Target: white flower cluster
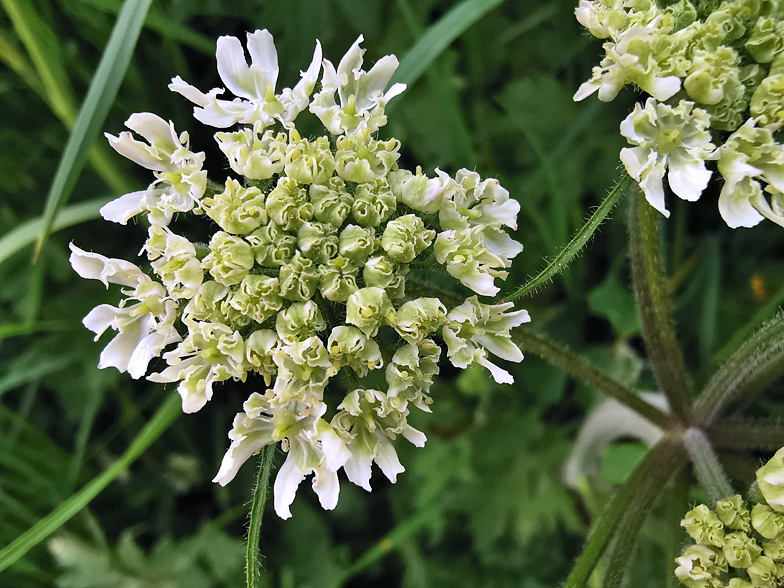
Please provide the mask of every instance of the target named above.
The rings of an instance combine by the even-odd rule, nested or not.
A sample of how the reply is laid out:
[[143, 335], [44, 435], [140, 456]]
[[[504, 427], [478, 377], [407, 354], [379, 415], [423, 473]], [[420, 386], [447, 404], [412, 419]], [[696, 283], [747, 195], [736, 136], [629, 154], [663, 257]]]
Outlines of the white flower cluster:
[[[72, 248], [71, 264], [81, 276], [122, 285], [126, 299], [117, 307], [99, 305], [83, 322], [99, 336], [110, 326], [118, 333], [101, 354], [100, 367], [113, 366], [137, 379], [145, 375], [152, 358], [162, 357], [168, 367], [147, 377], [151, 381], [177, 384], [185, 412], [199, 411], [213, 396], [217, 383], [260, 375], [265, 384], [246, 401], [229, 434], [231, 445], [214, 480], [225, 486], [249, 457], [279, 440], [288, 456], [275, 481], [275, 510], [286, 519], [298, 485], [310, 473], [322, 506], [334, 509], [339, 495], [338, 471], [341, 467], [350, 481], [368, 490], [373, 461], [393, 483], [402, 469], [392, 442], [400, 435], [420, 447], [426, 437], [407, 423], [410, 406], [429, 412], [430, 390], [442, 350], [432, 337], [440, 332], [450, 361], [462, 369], [475, 362], [488, 368], [497, 382], [512, 383], [512, 375], [489, 361], [490, 354], [518, 363], [524, 357], [510, 337], [510, 329], [530, 320], [526, 310], [512, 310], [512, 303], [486, 304], [473, 295], [451, 310], [409, 275], [414, 263], [428, 271], [438, 267], [478, 295], [497, 295], [496, 277], [505, 278], [512, 259], [523, 248], [504, 231], [515, 227], [519, 205], [494, 179], [482, 180], [476, 173], [461, 169], [454, 179], [439, 170], [434, 178], [398, 168], [399, 141], [377, 139], [374, 134], [386, 121], [384, 105], [405, 88], [399, 83], [384, 91], [398, 64], [394, 56], [383, 57], [368, 73], [362, 70], [361, 36], [336, 67], [324, 59], [320, 90], [311, 99], [322, 63], [320, 44], [296, 87], [276, 93], [277, 57], [271, 34], [264, 30], [247, 35], [249, 62], [238, 38], [221, 36], [217, 44], [218, 72], [235, 99], [218, 99], [226, 90], [217, 87], [205, 94], [176, 77], [169, 88], [195, 103], [194, 117], [218, 129], [240, 124], [236, 130], [217, 132], [214, 137], [236, 175], [221, 185], [210, 183], [202, 169], [205, 154], [191, 152], [186, 135], [153, 114], [134, 114], [126, 125], [146, 141], [127, 133], [108, 139], [118, 152], [156, 173], [149, 189], [121, 197], [102, 208], [103, 218], [123, 224], [138, 214], [146, 214], [150, 230], [142, 252], [150, 260], [154, 279], [131, 263]], [[207, 244], [195, 243], [172, 229], [175, 212], [204, 216], [214, 230]], [[309, 107], [331, 135], [304, 140], [294, 126], [295, 117]], [[327, 421], [326, 387], [339, 373], [348, 392]], [[370, 372], [384, 369], [386, 392], [361, 383]]]
[[718, 201], [719, 212], [730, 227], [752, 227], [765, 217], [784, 227], [784, 146], [776, 140], [775, 133], [784, 126], [784, 10], [777, 0], [731, 0], [693, 4], [688, 0], [679, 0], [662, 8], [652, 0], [580, 0], [575, 16], [595, 36], [604, 40], [605, 58], [574, 96], [579, 101], [597, 91], [600, 101], [612, 101], [624, 85], [634, 84], [651, 96], [643, 107], [638, 104], [621, 126], [621, 134], [633, 145], [620, 153], [627, 171], [638, 183], [651, 205], [668, 217], [663, 180], [665, 173], [672, 192], [683, 200], [699, 200], [712, 175], [705, 162], [716, 161], [724, 182]]

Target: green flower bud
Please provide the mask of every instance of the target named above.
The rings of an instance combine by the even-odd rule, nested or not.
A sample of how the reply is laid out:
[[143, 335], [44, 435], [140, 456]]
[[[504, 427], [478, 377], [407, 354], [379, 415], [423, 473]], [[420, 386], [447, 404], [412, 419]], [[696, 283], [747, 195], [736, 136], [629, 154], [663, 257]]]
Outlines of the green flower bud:
[[381, 239], [381, 246], [392, 260], [403, 263], [411, 262], [432, 243], [436, 235], [435, 231], [426, 229], [421, 218], [414, 215], [406, 215], [396, 218], [388, 223]]
[[388, 385], [388, 390], [387, 394], [390, 402], [397, 410], [405, 410], [407, 402], [411, 402], [423, 411], [430, 412], [429, 406], [433, 401], [427, 394], [433, 382], [433, 377], [439, 373], [438, 362], [441, 351], [440, 347], [430, 339], [424, 339], [418, 346], [409, 344], [398, 349], [386, 369], [386, 378]]
[[751, 35], [744, 45], [757, 63], [770, 63], [778, 53], [784, 49], [784, 26], [781, 22], [765, 17], [760, 17], [756, 21]]
[[441, 327], [446, 322], [446, 308], [438, 298], [418, 298], [418, 299], [407, 302], [398, 309], [396, 315], [395, 329], [399, 335], [412, 345], [417, 345], [426, 337]]
[[339, 326], [334, 328], [328, 340], [327, 347], [331, 358], [336, 367], [348, 366], [352, 369], [361, 377], [367, 375], [368, 371], [378, 369], [384, 364], [378, 344], [357, 328], [350, 326]]
[[724, 546], [724, 527], [716, 514], [705, 505], [699, 505], [687, 513], [681, 523], [689, 535], [699, 544], [720, 547]]
[[732, 48], [724, 46], [711, 51], [695, 50], [689, 75], [685, 79], [683, 83], [685, 89], [691, 98], [704, 104], [711, 105], [716, 104], [721, 101], [728, 89], [740, 86], [739, 70], [740, 58], [737, 52]]
[[753, 588], [754, 586], [753, 584], [747, 581], [740, 578], [731, 578], [728, 584], [728, 588]]
[[286, 159], [285, 172], [287, 176], [302, 184], [325, 183], [332, 175], [336, 166], [335, 160], [330, 148], [329, 139], [325, 136], [318, 137], [314, 142], [299, 138], [299, 134], [294, 129], [292, 133], [292, 139], [286, 151]]
[[246, 358], [252, 370], [262, 375], [267, 386], [269, 386], [277, 370], [273, 358], [280, 344], [280, 341], [275, 331], [267, 329], [260, 329], [252, 333], [246, 341]]
[[433, 214], [438, 212], [446, 190], [452, 179], [446, 174], [437, 169], [438, 178], [431, 179], [422, 173], [422, 169], [418, 166], [415, 175], [406, 170], [398, 170], [390, 173], [389, 182], [396, 199], [413, 209], [426, 214]]
[[311, 222], [306, 222], [300, 226], [297, 235], [297, 244], [302, 253], [307, 257], [320, 264], [326, 263], [328, 260], [336, 255], [338, 251], [338, 240], [336, 228], [332, 225], [327, 223]]
[[742, 532], [736, 532], [725, 535], [725, 541], [722, 550], [730, 566], [737, 568], [748, 568], [756, 558], [761, 555], [762, 550], [755, 540]]
[[[228, 307], [235, 310], [241, 317], [246, 317], [246, 324], [251, 320], [258, 323], [262, 323], [277, 313], [282, 307], [282, 299], [280, 295], [280, 286], [278, 278], [262, 275], [249, 275], [244, 278], [239, 287], [224, 303], [222, 307], [225, 313], [230, 316]], [[236, 323], [243, 324], [240, 320], [234, 319]]]
[[281, 346], [273, 358], [278, 368], [278, 374], [274, 385], [273, 392], [276, 402], [285, 403], [295, 400], [310, 406], [314, 410], [320, 410], [318, 406], [321, 402], [323, 397], [323, 392], [329, 380], [337, 371], [330, 360], [328, 352], [322, 341], [314, 336], [304, 340]]
[[166, 287], [170, 296], [177, 298], [191, 298], [202, 283], [204, 275], [202, 265], [197, 258], [196, 250], [193, 244], [183, 237], [169, 232], [166, 236], [165, 246], [163, 251], [163, 255], [151, 263], [153, 269]]
[[395, 321], [395, 311], [386, 292], [382, 289], [377, 287], [365, 287], [354, 292], [347, 301], [346, 313], [346, 322], [355, 325], [368, 336], [373, 337], [377, 334], [380, 326], [387, 324], [394, 325]]
[[734, 530], [741, 530], [747, 533], [751, 528], [751, 519], [749, 511], [745, 505], [740, 494], [735, 496], [717, 501], [716, 506], [717, 518], [727, 527]]
[[701, 545], [693, 545], [686, 549], [683, 555], [676, 559], [678, 566], [675, 571], [676, 576], [684, 584], [689, 587], [712, 588], [719, 588], [721, 584], [718, 578], [720, 574], [728, 569], [726, 560], [721, 552], [717, 549]]
[[336, 227], [341, 227], [350, 212], [353, 199], [346, 189], [344, 181], [337, 176], [333, 176], [323, 184], [311, 184], [309, 191], [310, 197], [313, 208], [313, 214], [317, 221], [331, 224]]
[[374, 251], [376, 247], [375, 231], [373, 227], [361, 227], [351, 224], [346, 226], [340, 234], [338, 245], [338, 250], [340, 255], [349, 259], [352, 263], [358, 267], [362, 265]]
[[285, 153], [287, 146], [287, 136], [282, 133], [275, 133], [269, 129], [262, 136], [256, 129], [246, 128], [234, 133], [217, 132], [215, 137], [220, 148], [227, 157], [231, 168], [240, 175], [253, 180], [261, 180], [268, 179], [283, 171], [285, 162]]
[[366, 285], [384, 288], [387, 292], [391, 299], [403, 297], [405, 292], [405, 277], [408, 273], [408, 264], [399, 264], [382, 255], [369, 259], [365, 264], [363, 271], [363, 278]]
[[167, 238], [169, 234], [166, 228], [154, 224], [149, 227], [147, 239], [143, 250], [147, 252], [148, 259], [152, 261], [160, 257], [165, 252]]
[[744, 114], [748, 106], [748, 100], [746, 97], [746, 89], [741, 83], [736, 86], [726, 88], [723, 98], [715, 104], [711, 105], [705, 105], [704, 108], [710, 115], [711, 127], [717, 129], [728, 131], [733, 131], [739, 127], [743, 122], [744, 118]]
[[240, 283], [254, 265], [254, 256], [251, 246], [239, 237], [233, 236], [221, 231], [214, 234], [209, 244], [210, 254], [205, 257], [202, 263], [204, 268], [208, 270], [215, 280], [224, 285], [229, 286]]
[[775, 561], [780, 561], [784, 560], [784, 536], [780, 536], [772, 541], [762, 543], [762, 547], [764, 552], [764, 555]]
[[751, 98], [750, 103], [750, 114], [757, 119], [759, 126], [773, 125], [776, 129], [784, 124], [784, 74], [779, 74], [766, 77], [757, 88]]
[[276, 188], [271, 191], [267, 197], [266, 208], [269, 217], [284, 230], [296, 230], [305, 222], [311, 219], [313, 215], [313, 206], [309, 201], [307, 191], [298, 185], [297, 181], [291, 178], [281, 177], [278, 181]]
[[352, 208], [352, 216], [359, 225], [376, 227], [389, 218], [396, 208], [396, 200], [386, 180], [382, 178], [357, 185], [355, 190]]
[[351, 264], [349, 260], [343, 257], [336, 257], [320, 267], [321, 276], [319, 283], [319, 289], [323, 297], [329, 300], [337, 302], [346, 302], [351, 294], [357, 291], [356, 276], [358, 272], [357, 268]]
[[201, 203], [207, 214], [211, 218], [226, 232], [237, 234], [245, 234], [249, 233], [267, 222], [267, 214], [264, 205], [264, 196], [260, 190], [254, 187], [243, 188], [240, 183], [233, 179], [227, 178], [225, 191], [210, 198], [204, 198]]
[[784, 529], [784, 516], [783, 516], [766, 505], [761, 504], [757, 504], [752, 508], [751, 515], [751, 520], [752, 526], [759, 534], [768, 539], [774, 539], [778, 537]]
[[273, 221], [247, 236], [247, 240], [251, 246], [257, 263], [265, 267], [279, 267], [289, 262], [296, 251], [297, 238], [285, 232]]
[[784, 448], [778, 450], [768, 462], [757, 470], [756, 475], [758, 487], [762, 495], [773, 510], [781, 513], [784, 512]]
[[229, 294], [229, 288], [213, 280], [209, 280], [202, 284], [194, 296], [188, 303], [184, 311], [184, 317], [198, 321], [219, 322], [223, 317], [220, 307], [220, 302]]
[[400, 143], [394, 139], [384, 142], [373, 140], [367, 128], [359, 132], [338, 137], [336, 141], [337, 150], [335, 156], [337, 173], [343, 180], [358, 183], [371, 182], [379, 178], [385, 178], [389, 172], [396, 168], [396, 164], [399, 154]]
[[278, 313], [276, 321], [276, 331], [281, 340], [285, 343], [293, 343], [304, 340], [327, 328], [319, 307], [315, 302], [309, 300], [305, 302], [296, 302], [284, 310]]
[[746, 569], [753, 586], [758, 587], [768, 587], [775, 586], [777, 581], [780, 576], [780, 572], [777, 565], [769, 558], [765, 556], [760, 556]]
[[309, 300], [315, 294], [318, 284], [320, 276], [319, 269], [311, 260], [303, 256], [297, 251], [291, 261], [282, 267], [279, 275], [281, 296], [287, 299], [297, 301], [302, 301]]

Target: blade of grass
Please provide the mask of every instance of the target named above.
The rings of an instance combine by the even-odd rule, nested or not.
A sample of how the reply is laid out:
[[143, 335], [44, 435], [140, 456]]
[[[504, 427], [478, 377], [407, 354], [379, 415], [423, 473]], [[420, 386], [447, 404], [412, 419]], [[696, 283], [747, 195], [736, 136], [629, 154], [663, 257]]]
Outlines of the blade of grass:
[[709, 369], [715, 344], [716, 325], [718, 317], [718, 309], [721, 287], [721, 262], [719, 244], [717, 240], [713, 239], [709, 242], [704, 266], [706, 275], [703, 283], [703, 298], [699, 320], [700, 346], [700, 356], [703, 371]]
[[[7, 233], [0, 238], [0, 263], [5, 261], [16, 253], [35, 242], [44, 225], [43, 215], [23, 223]], [[65, 207], [58, 215], [52, 227], [52, 232], [101, 217], [98, 210], [112, 198], [100, 198]]]
[[75, 326], [67, 321], [59, 320], [46, 320], [32, 323], [28, 322], [16, 324], [8, 324], [0, 325], [0, 340], [17, 336], [45, 332], [52, 332], [68, 330]]
[[[115, 99], [131, 59], [149, 7], [152, 0], [125, 0], [78, 115], [76, 123], [67, 143], [56, 172], [48, 197], [44, 213], [43, 226], [36, 245], [35, 254], [36, 259], [52, 229], [58, 212], [67, 201], [75, 185], [87, 158], [87, 152], [97, 136]], [[16, 0], [2, 0], [7, 2]]]
[[[464, 0], [445, 15], [436, 23], [428, 28], [407, 53], [403, 57], [391, 83], [404, 83], [411, 87], [453, 41], [491, 10], [501, 4], [504, 0]], [[394, 102], [388, 106], [393, 106]]]
[[171, 394], [152, 418], [133, 441], [126, 452], [109, 468], [90, 482], [51, 513], [0, 551], [0, 571], [4, 570], [45, 539], [85, 507], [103, 490], [122, 473], [156, 440], [163, 434], [181, 413], [181, 402], [178, 394]]

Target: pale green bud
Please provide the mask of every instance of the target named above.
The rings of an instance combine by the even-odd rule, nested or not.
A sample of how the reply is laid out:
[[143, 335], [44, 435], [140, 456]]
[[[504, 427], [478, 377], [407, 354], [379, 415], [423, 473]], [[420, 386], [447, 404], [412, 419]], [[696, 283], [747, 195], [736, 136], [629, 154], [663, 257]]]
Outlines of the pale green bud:
[[736, 532], [725, 535], [725, 542], [722, 551], [730, 566], [737, 568], [748, 568], [756, 558], [760, 556], [762, 552], [761, 548], [754, 539], [742, 532]]
[[297, 131], [292, 131], [292, 139], [286, 151], [286, 159], [285, 172], [287, 176], [302, 184], [325, 183], [332, 175], [336, 166], [335, 160], [330, 148], [329, 139], [325, 136], [318, 137], [314, 142], [306, 139], [300, 139]]
[[252, 370], [262, 375], [267, 386], [269, 386], [277, 370], [276, 364], [274, 363], [273, 358], [280, 344], [280, 341], [275, 331], [268, 329], [260, 329], [252, 333], [246, 341], [246, 358]]
[[384, 142], [373, 140], [367, 128], [361, 131], [350, 135], [339, 136], [336, 141], [337, 150], [335, 156], [337, 174], [346, 181], [358, 183], [371, 182], [379, 178], [385, 178], [389, 172], [396, 168], [396, 164], [399, 154], [400, 142], [394, 139]]
[[780, 561], [784, 560], [784, 536], [780, 536], [771, 541], [762, 543], [762, 547], [764, 551], [764, 555], [775, 561]]
[[240, 283], [254, 265], [254, 256], [251, 246], [239, 237], [233, 236], [221, 231], [214, 234], [209, 244], [210, 254], [205, 257], [202, 263], [204, 268], [208, 270], [215, 280], [224, 285], [229, 286]]
[[[277, 313], [282, 307], [282, 299], [280, 295], [280, 287], [278, 278], [262, 275], [249, 275], [244, 278], [239, 287], [228, 299], [224, 304], [229, 306], [242, 316], [258, 323], [262, 323]], [[224, 313], [229, 314], [225, 308]]]
[[220, 307], [220, 302], [229, 294], [229, 288], [213, 280], [209, 280], [202, 284], [194, 296], [188, 303], [183, 313], [185, 317], [188, 317], [198, 321], [214, 321], [219, 319], [223, 316]]
[[384, 288], [391, 299], [398, 299], [405, 296], [405, 276], [409, 273], [409, 268], [407, 264], [399, 264], [382, 255], [369, 259], [365, 264], [363, 271], [363, 278], [366, 285]]
[[773, 125], [776, 129], [784, 124], [784, 73], [765, 78], [757, 88], [751, 98], [750, 103], [750, 115], [757, 119], [759, 126]]
[[426, 337], [441, 327], [446, 322], [446, 308], [438, 298], [418, 298], [418, 299], [407, 302], [398, 309], [396, 315], [396, 321], [394, 327], [400, 336], [412, 345], [417, 345]]
[[285, 343], [292, 343], [304, 340], [327, 328], [319, 307], [315, 302], [309, 300], [305, 302], [296, 302], [277, 314], [276, 325], [276, 330], [281, 340]]
[[356, 326], [368, 336], [373, 337], [377, 334], [380, 326], [385, 325], [395, 325], [395, 311], [387, 294], [383, 289], [376, 287], [365, 287], [354, 292], [347, 301], [346, 316], [346, 321]]
[[204, 275], [202, 265], [197, 258], [196, 248], [187, 238], [167, 232], [163, 255], [151, 263], [153, 270], [161, 279], [171, 297], [178, 298], [191, 298], [202, 283]]
[[337, 176], [333, 176], [323, 184], [311, 184], [309, 191], [310, 197], [313, 208], [313, 215], [318, 221], [331, 224], [340, 228], [351, 211], [352, 197], [346, 190], [344, 181]]
[[418, 345], [407, 344], [397, 350], [386, 369], [386, 379], [388, 386], [388, 396], [391, 404], [399, 410], [404, 410], [407, 402], [411, 402], [423, 411], [430, 412], [429, 406], [433, 401], [427, 394], [433, 382], [433, 377], [439, 373], [438, 362], [441, 351], [440, 347], [430, 339], [425, 339]]
[[729, 131], [733, 131], [739, 127], [743, 122], [745, 113], [748, 107], [748, 100], [746, 96], [746, 88], [741, 84], [727, 89], [722, 99], [717, 103], [713, 105], [705, 105], [704, 108], [710, 115], [711, 128]]
[[784, 529], [784, 516], [776, 512], [766, 505], [761, 504], [757, 504], [752, 508], [751, 515], [751, 520], [752, 526], [759, 534], [768, 539], [774, 539], [778, 537]]
[[408, 263], [412, 261], [431, 244], [436, 236], [436, 231], [426, 229], [421, 218], [414, 215], [404, 215], [389, 222], [386, 227], [381, 240], [381, 246], [392, 260], [403, 263]]
[[326, 263], [329, 259], [335, 256], [338, 252], [338, 243], [337, 230], [332, 224], [315, 222], [305, 222], [300, 227], [297, 233], [297, 244], [302, 253], [307, 257], [320, 264]]
[[352, 210], [352, 216], [359, 225], [376, 227], [389, 218], [395, 210], [397, 205], [396, 200], [386, 180], [382, 178], [377, 180], [356, 185]]
[[295, 230], [305, 222], [311, 219], [313, 215], [313, 205], [309, 202], [307, 190], [299, 185], [293, 178], [281, 177], [278, 181], [276, 188], [271, 191], [267, 197], [266, 208], [268, 216], [284, 230]]
[[231, 168], [239, 174], [249, 179], [258, 180], [268, 179], [283, 171], [287, 139], [286, 135], [268, 130], [261, 135], [256, 128], [246, 128], [234, 133], [217, 132], [215, 137], [220, 148], [227, 157]]
[[422, 169], [418, 165], [415, 175], [406, 170], [398, 170], [390, 173], [389, 182], [396, 199], [413, 209], [426, 214], [433, 214], [439, 211], [446, 189], [452, 182], [448, 175], [437, 169], [438, 178], [431, 179], [422, 173]]
[[691, 98], [704, 104], [713, 105], [721, 101], [727, 90], [740, 85], [739, 55], [735, 50], [729, 47], [724, 46], [711, 51], [695, 50], [689, 74], [683, 82], [684, 87]]
[[756, 475], [758, 487], [762, 495], [765, 499], [772, 509], [780, 513], [784, 513], [784, 448], [778, 450], [768, 462], [757, 470]]
[[347, 225], [340, 234], [338, 246], [339, 254], [348, 259], [357, 266], [362, 266], [375, 249], [376, 247], [375, 228], [371, 227], [361, 227], [354, 225]]
[[320, 267], [321, 276], [319, 283], [319, 289], [323, 297], [329, 300], [337, 302], [346, 302], [351, 294], [357, 291], [356, 277], [358, 270], [348, 259], [339, 256], [332, 259]]
[[724, 546], [724, 529], [723, 525], [715, 513], [705, 505], [699, 505], [687, 513], [681, 523], [689, 535], [699, 544], [720, 547]]
[[753, 584], [747, 581], [740, 578], [731, 578], [728, 584], [728, 588], [753, 588], [754, 586]]
[[210, 198], [204, 198], [201, 203], [207, 214], [211, 218], [226, 232], [237, 234], [245, 234], [249, 233], [267, 222], [267, 214], [264, 207], [264, 195], [260, 190], [254, 187], [243, 188], [238, 181], [228, 178], [225, 184], [225, 191]]
[[694, 545], [687, 548], [682, 555], [676, 559], [678, 566], [674, 572], [681, 582], [691, 588], [718, 588], [722, 585], [719, 581], [719, 575], [728, 569], [726, 560], [720, 550], [702, 545]]
[[734, 530], [741, 530], [747, 533], [751, 528], [751, 516], [740, 495], [735, 496], [717, 501], [716, 506], [717, 518], [727, 527]]
[[339, 326], [334, 328], [328, 340], [327, 347], [332, 361], [339, 366], [348, 366], [356, 372], [360, 377], [364, 377], [370, 370], [378, 369], [384, 364], [378, 344], [357, 328], [350, 326]]
[[318, 266], [309, 259], [303, 256], [297, 251], [291, 261], [281, 268], [279, 277], [281, 290], [281, 296], [289, 300], [302, 301], [308, 300], [315, 294], [318, 284], [320, 276]]
[[256, 262], [265, 267], [279, 267], [289, 262], [296, 251], [297, 238], [285, 232], [274, 221], [270, 223], [258, 229], [246, 237], [252, 248]]
[[751, 36], [745, 43], [745, 47], [757, 63], [770, 63], [774, 58], [778, 54], [784, 49], [784, 26], [781, 22], [765, 17], [760, 17], [755, 23]]
[[777, 565], [769, 558], [765, 556], [760, 556], [747, 568], [747, 572], [752, 583], [755, 587], [768, 587], [775, 586], [781, 575]]
[[147, 254], [148, 259], [152, 261], [160, 257], [164, 253], [169, 232], [163, 226], [152, 224], [148, 230], [148, 238], [145, 243], [144, 250]]

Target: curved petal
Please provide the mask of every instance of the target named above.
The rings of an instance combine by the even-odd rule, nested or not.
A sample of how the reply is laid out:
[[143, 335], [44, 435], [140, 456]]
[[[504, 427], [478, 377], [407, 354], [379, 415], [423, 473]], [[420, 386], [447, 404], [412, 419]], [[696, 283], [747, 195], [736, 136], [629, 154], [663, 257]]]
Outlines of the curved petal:
[[317, 470], [316, 474], [312, 482], [314, 490], [318, 496], [321, 506], [326, 510], [333, 510], [337, 505], [340, 487], [338, 477], [336, 473], [325, 468]]
[[247, 40], [246, 45], [251, 58], [251, 70], [255, 68], [260, 69], [264, 74], [265, 79], [275, 87], [279, 71], [278, 59], [273, 37], [266, 28], [263, 30], [258, 30], [253, 33], [247, 33]]
[[688, 201], [697, 201], [708, 184], [712, 174], [707, 168], [704, 161], [696, 161], [685, 164], [676, 168], [670, 165], [668, 173], [668, 180], [670, 187], [675, 194], [681, 198]]
[[739, 182], [727, 182], [721, 192], [719, 197], [718, 206], [720, 214], [730, 228], [744, 227], [749, 228], [758, 224], [765, 217], [750, 204], [753, 192], [761, 192], [759, 185], [756, 181], [750, 178], [744, 178]]
[[231, 36], [222, 36], [218, 38], [216, 54], [218, 73], [225, 86], [234, 94], [239, 97], [249, 99], [256, 99], [264, 97], [259, 95], [258, 88], [264, 87], [263, 80], [256, 79], [264, 75], [260, 69], [252, 71], [248, 65], [243, 48], [239, 39]]
[[280, 469], [276, 477], [274, 485], [274, 508], [279, 517], [285, 520], [291, 517], [290, 507], [295, 497], [297, 489], [305, 476], [297, 467], [296, 462], [295, 449], [296, 445], [292, 445], [289, 452], [286, 460]]
[[102, 217], [106, 220], [125, 225], [129, 219], [135, 216], [143, 211], [142, 203], [147, 193], [147, 190], [143, 190], [126, 194], [104, 205], [99, 211]]

